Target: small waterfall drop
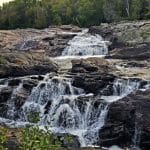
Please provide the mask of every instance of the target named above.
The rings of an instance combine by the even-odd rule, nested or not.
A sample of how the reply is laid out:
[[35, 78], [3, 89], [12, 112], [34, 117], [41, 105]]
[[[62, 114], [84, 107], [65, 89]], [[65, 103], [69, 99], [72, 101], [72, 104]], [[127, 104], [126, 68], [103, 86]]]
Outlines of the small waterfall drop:
[[64, 50], [62, 54], [62, 56], [91, 56], [104, 55], [108, 54], [108, 50], [107, 45], [108, 41], [104, 41], [102, 37], [99, 35], [92, 35], [88, 33], [87, 34], [87, 30], [86, 32], [81, 32], [83, 33], [79, 34], [72, 39], [68, 44], [68, 45]]
[[130, 79], [117, 79], [114, 81], [113, 88], [113, 95], [109, 96], [102, 96], [101, 98], [105, 100], [106, 102], [111, 103], [116, 101], [128, 95], [133, 92], [138, 90], [140, 85], [139, 81], [134, 80]]
[[[98, 132], [103, 125], [104, 125], [106, 116], [108, 111], [108, 105], [104, 103], [97, 102], [96, 100], [92, 101], [90, 97], [93, 95], [84, 94], [84, 90], [71, 86], [71, 79], [57, 77], [53, 77], [47, 81], [42, 81], [38, 86], [34, 88], [31, 94], [26, 102], [23, 106], [21, 112], [19, 110], [19, 116], [18, 120], [22, 122], [28, 122], [29, 120], [28, 116], [32, 113], [39, 113], [40, 120], [38, 123], [39, 126], [48, 126], [52, 132], [57, 133], [67, 133], [72, 134], [78, 136], [82, 147], [96, 144], [98, 136]], [[81, 99], [87, 97], [87, 101]]]
[[[83, 89], [77, 88], [72, 86], [72, 79], [56, 76], [50, 79], [49, 79], [47, 74], [44, 79], [40, 81], [37, 87], [34, 87], [31, 93], [28, 97], [23, 106], [19, 109], [15, 109], [13, 99], [15, 99], [15, 95], [21, 92], [22, 88], [22, 83], [13, 91], [12, 97], [10, 101], [8, 101], [9, 107], [7, 114], [8, 116], [6, 120], [0, 118], [1, 122], [5, 122], [10, 125], [16, 125], [21, 126], [28, 124], [35, 124], [30, 121], [30, 115], [33, 114], [38, 115], [39, 119], [37, 125], [41, 127], [47, 126], [53, 133], [67, 133], [72, 134], [78, 136], [80, 142], [82, 147], [93, 146], [91, 145], [96, 145], [99, 138], [100, 130], [105, 124], [105, 120], [108, 112], [110, 103], [111, 103], [120, 99], [134, 91], [138, 90], [139, 84], [137, 81], [133, 81], [129, 79], [118, 79], [114, 81], [113, 88], [113, 94], [110, 96], [101, 96], [100, 99], [94, 98], [92, 94], [86, 94]], [[11, 122], [7, 119], [16, 120], [16, 124], [14, 121], [10, 123]]]
[[[142, 124], [142, 116], [143, 116], [141, 112], [137, 112], [136, 112], [135, 127], [133, 138], [132, 140], [133, 144], [133, 148], [136, 150], [140, 150], [140, 147], [139, 149], [141, 140], [142, 127], [143, 129]], [[138, 110], [140, 111], [140, 109]]]

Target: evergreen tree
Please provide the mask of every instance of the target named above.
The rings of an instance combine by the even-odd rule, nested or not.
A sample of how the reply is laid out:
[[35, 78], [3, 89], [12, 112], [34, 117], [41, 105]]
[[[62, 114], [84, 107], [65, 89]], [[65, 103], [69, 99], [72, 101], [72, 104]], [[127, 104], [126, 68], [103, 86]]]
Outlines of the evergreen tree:
[[4, 4], [0, 9], [0, 29], [25, 28], [29, 27], [38, 28], [43, 28], [47, 27], [51, 25], [68, 24], [74, 24], [83, 27], [83, 26], [87, 27], [93, 25], [98, 25], [102, 22], [108, 22], [119, 21], [127, 19], [131, 20], [144, 19], [150, 19], [150, 0], [14, 0]]

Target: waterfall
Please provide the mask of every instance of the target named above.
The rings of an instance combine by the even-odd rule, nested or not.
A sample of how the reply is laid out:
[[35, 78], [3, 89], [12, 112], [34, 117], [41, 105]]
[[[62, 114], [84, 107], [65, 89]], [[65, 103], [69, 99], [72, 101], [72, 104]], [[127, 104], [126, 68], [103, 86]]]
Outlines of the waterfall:
[[89, 56], [104, 55], [108, 54], [108, 49], [107, 47], [108, 41], [104, 41], [102, 37], [99, 35], [92, 35], [88, 33], [86, 33], [84, 32], [74, 37], [68, 44], [68, 45], [64, 50], [62, 54], [62, 56]]
[[140, 146], [141, 139], [142, 127], [142, 120], [143, 122], [142, 117], [143, 116], [142, 113], [140, 112], [141, 110], [140, 109], [140, 105], [139, 108], [138, 112], [136, 112], [135, 127], [133, 138], [132, 140], [133, 144], [133, 148], [137, 150], [140, 150], [139, 146]]
[[100, 97], [106, 101], [106, 102], [111, 103], [116, 101], [128, 95], [133, 92], [138, 90], [140, 85], [140, 82], [135, 80], [129, 79], [117, 79], [114, 81], [113, 88], [113, 95], [109, 96], [102, 96]]
[[[23, 126], [27, 124], [35, 124], [31, 122], [30, 117], [33, 114], [39, 118], [36, 124], [37, 125], [41, 127], [47, 126], [53, 133], [67, 133], [72, 134], [78, 136], [80, 142], [82, 147], [96, 145], [99, 138], [100, 129], [105, 125], [105, 121], [109, 108], [110, 103], [118, 100], [131, 93], [132, 92], [137, 90], [139, 86], [139, 82], [135, 80], [129, 79], [115, 79], [113, 86], [113, 94], [110, 96], [101, 96], [100, 98], [101, 100], [93, 97], [93, 94], [86, 94], [83, 89], [77, 88], [72, 85], [72, 79], [64, 77], [55, 76], [49, 80], [48, 75], [46, 75], [44, 79], [39, 82], [38, 86], [33, 88], [31, 93], [28, 97], [23, 106], [19, 109], [15, 108], [14, 102], [15, 96], [23, 91], [22, 87], [22, 83], [13, 91], [11, 99], [8, 103], [7, 119], [0, 118], [0, 122], [6, 122], [10, 126]], [[16, 120], [11, 122], [9, 119]]]
[[[77, 135], [82, 146], [88, 146], [96, 144], [98, 136], [98, 132], [101, 127], [103, 127], [108, 110], [108, 105], [106, 104], [91, 100], [91, 94], [85, 94], [84, 90], [79, 88], [73, 87], [71, 84], [71, 80], [66, 78], [56, 77], [52, 77], [54, 78], [47, 80], [49, 81], [44, 81], [40, 82], [38, 86], [34, 88], [31, 94], [26, 102], [23, 106], [21, 112], [19, 110], [19, 116], [18, 120], [22, 122], [29, 122], [28, 117], [30, 113], [36, 113], [38, 112], [40, 119], [38, 123], [39, 126], [48, 126], [52, 132], [57, 133], [67, 133]], [[87, 102], [81, 99], [87, 97]]]

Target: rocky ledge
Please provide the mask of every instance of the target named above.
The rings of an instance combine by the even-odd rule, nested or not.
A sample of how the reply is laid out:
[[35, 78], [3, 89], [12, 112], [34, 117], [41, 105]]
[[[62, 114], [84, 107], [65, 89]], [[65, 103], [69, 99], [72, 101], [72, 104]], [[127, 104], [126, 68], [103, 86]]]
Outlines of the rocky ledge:
[[58, 66], [49, 58], [52, 57], [60, 56], [65, 47], [67, 47], [68, 41], [72, 39], [77, 34], [83, 30], [78, 27], [69, 25], [64, 25], [62, 26], [55, 26], [47, 28], [42, 30], [34, 29], [27, 29], [5, 30], [0, 30], [0, 78], [15, 77], [30, 75], [35, 75], [44, 74], [52, 72], [57, 72], [58, 68]]
[[[59, 27], [53, 27], [41, 30], [32, 29], [8, 31], [0, 31], [0, 78], [10, 78], [0, 80], [0, 116], [4, 117], [8, 107], [6, 104], [12, 95], [14, 90], [22, 83], [22, 89], [15, 95], [14, 104], [18, 110], [24, 103], [34, 87], [44, 78], [42, 75], [47, 73], [51, 73], [49, 77], [50, 77], [56, 74], [63, 75], [64, 72], [60, 74], [60, 67], [57, 58], [54, 63], [50, 57], [61, 55], [62, 51], [67, 45], [68, 41], [81, 31], [80, 28], [68, 26], [63, 26]], [[149, 34], [150, 28], [150, 21], [143, 21], [141, 22], [134, 22], [111, 24], [103, 24], [97, 27], [91, 27], [89, 32], [93, 34], [101, 34], [106, 40], [110, 40], [113, 44], [108, 48], [111, 50], [108, 56], [107, 55], [108, 60], [99, 58], [77, 59], [68, 63], [68, 59], [65, 63], [60, 62], [61, 68], [65, 69], [65, 75], [71, 77], [73, 80], [72, 85], [84, 89], [86, 93], [94, 93], [93, 97], [101, 95], [112, 95], [112, 88], [114, 80], [119, 77], [123, 77], [140, 78], [150, 80], [150, 38]], [[127, 147], [133, 144], [133, 145], [140, 144], [143, 150], [148, 150], [150, 146], [150, 114], [149, 116], [150, 105], [149, 101], [150, 97], [150, 90], [144, 90], [133, 93], [118, 101], [110, 104], [105, 126], [99, 132], [100, 139], [97, 143], [102, 146], [110, 146], [116, 144], [122, 147]], [[34, 75], [38, 75], [20, 78], [20, 76]], [[139, 137], [140, 133], [140, 143], [136, 143]], [[6, 87], [4, 83], [8, 83]]]
[[105, 126], [100, 131], [100, 140], [99, 144], [104, 146], [108, 145], [107, 146], [115, 144], [119, 145], [123, 147], [129, 147], [129, 145], [135, 145], [139, 146], [144, 150], [148, 150], [150, 146], [150, 115], [149, 111], [150, 105], [150, 90], [141, 91], [143, 90], [131, 94], [128, 96], [116, 102], [111, 104], [110, 107], [108, 115]]
[[123, 22], [106, 24], [102, 24], [99, 26], [94, 26], [89, 29], [89, 32], [93, 34], [99, 34], [105, 39], [111, 42], [112, 43], [109, 48], [109, 50], [112, 50], [109, 55], [109, 58], [126, 59], [136, 59], [141, 60], [150, 59], [150, 22], [149, 20], [147, 21], [141, 21]]
[[69, 71], [74, 74], [73, 79], [73, 86], [78, 87], [84, 89], [87, 93], [91, 93], [98, 94], [98, 92], [109, 92], [108, 90], [106, 91], [102, 91], [100, 90], [106, 88], [109, 84], [111, 87], [111, 82], [112, 84], [115, 78], [115, 75], [112, 74], [112, 71], [115, 70], [115, 67], [113, 66], [107, 61], [103, 59], [93, 58], [88, 58], [90, 59], [72, 60], [72, 69]]
[[56, 64], [48, 57], [43, 54], [37, 53], [26, 53], [22, 52], [18, 53], [12, 52], [14, 53], [4, 53], [0, 54], [0, 78], [16, 77], [30, 75], [35, 75], [44, 74], [52, 72], [57, 72], [58, 68]]
[[3, 53], [7, 52], [11, 53], [15, 51], [16, 52], [20, 53], [21, 51], [26, 52], [30, 52], [43, 53], [48, 56], [52, 57], [56, 56], [60, 56], [62, 52], [67, 45], [68, 41], [70, 40], [76, 35], [83, 30], [78, 27], [69, 25], [64, 25], [62, 26], [54, 26], [44, 29], [40, 30], [36, 29], [26, 29], [6, 30], [0, 30], [0, 52]]

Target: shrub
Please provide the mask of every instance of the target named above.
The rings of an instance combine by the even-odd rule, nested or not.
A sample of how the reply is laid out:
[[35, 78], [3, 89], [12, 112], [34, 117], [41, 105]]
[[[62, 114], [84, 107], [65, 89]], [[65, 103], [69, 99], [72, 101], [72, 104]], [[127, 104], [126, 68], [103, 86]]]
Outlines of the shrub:
[[39, 117], [40, 113], [38, 112], [30, 112], [27, 117], [28, 117], [28, 121], [32, 123], [38, 123], [40, 120], [40, 115]]
[[8, 131], [7, 130], [7, 129], [0, 127], [0, 150], [6, 150], [8, 149], [4, 147], [4, 145], [7, 141], [7, 136], [6, 136]]
[[20, 145], [21, 150], [61, 150], [61, 146], [60, 142], [56, 139], [54, 137], [50, 132], [49, 130], [43, 131], [45, 130], [41, 130], [37, 127], [27, 127], [29, 128], [25, 128], [22, 132], [21, 144]]

